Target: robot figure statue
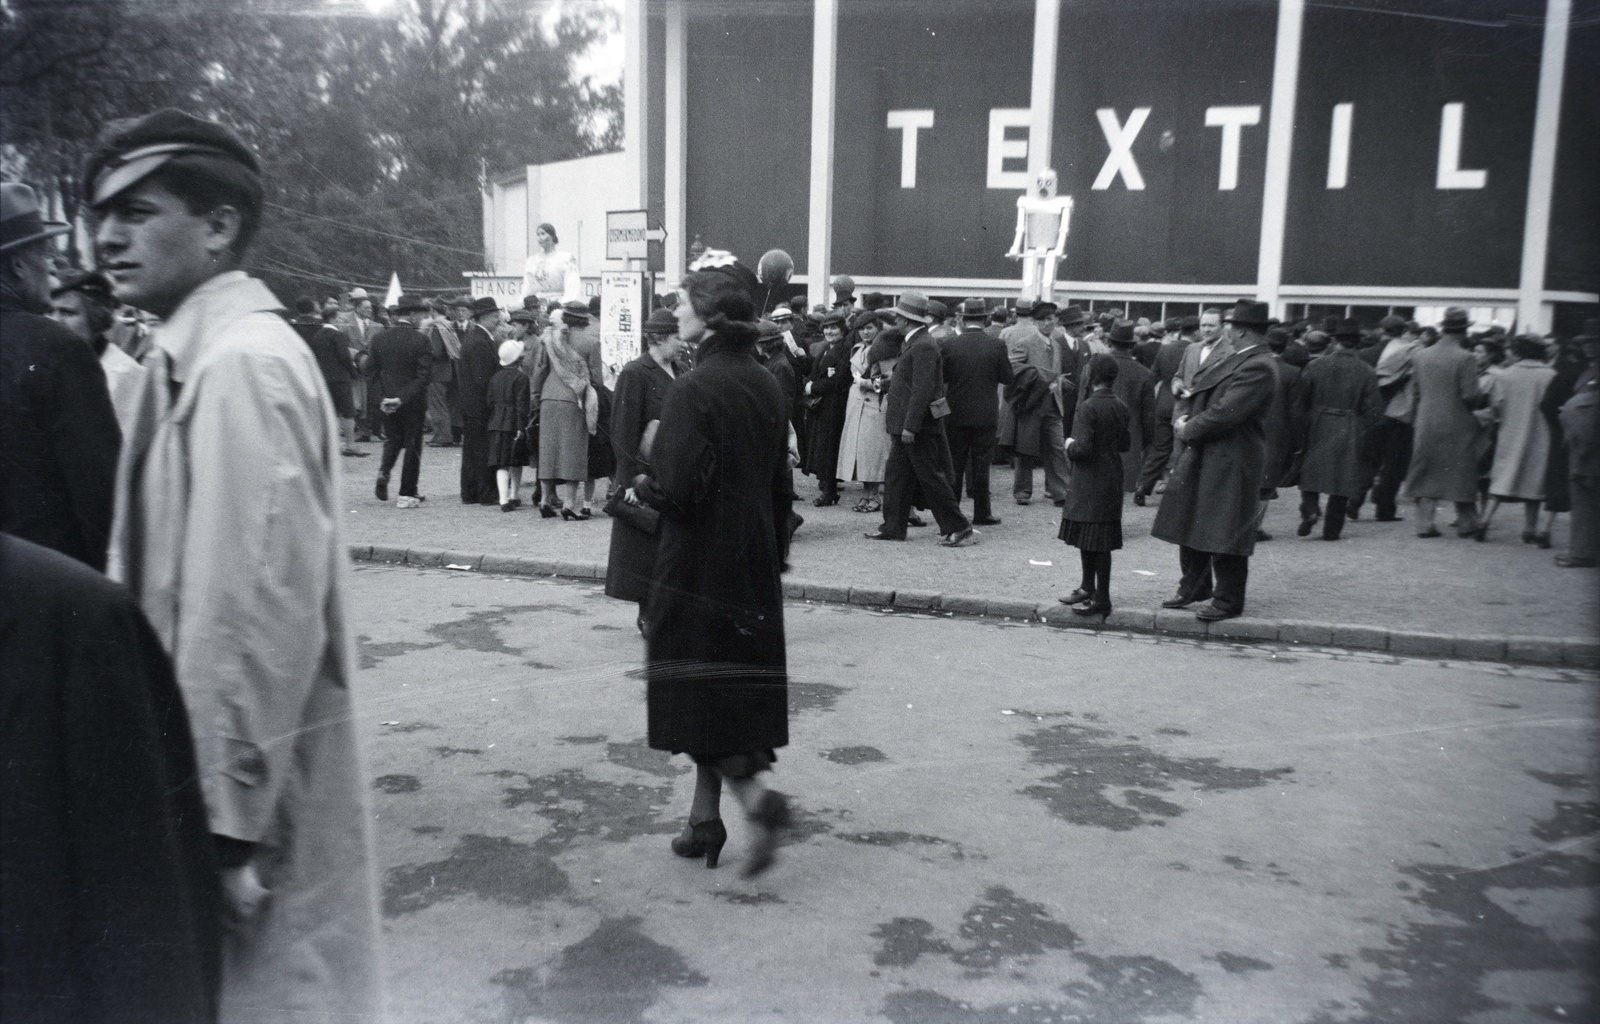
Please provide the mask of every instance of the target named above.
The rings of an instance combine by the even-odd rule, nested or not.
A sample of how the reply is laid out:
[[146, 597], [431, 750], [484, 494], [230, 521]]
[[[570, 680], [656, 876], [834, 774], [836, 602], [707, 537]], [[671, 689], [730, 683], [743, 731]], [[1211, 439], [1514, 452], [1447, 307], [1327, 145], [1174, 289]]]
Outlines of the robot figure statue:
[[1064, 256], [1073, 201], [1070, 196], [1056, 197], [1057, 177], [1055, 170], [1045, 169], [1038, 174], [1034, 188], [1017, 199], [1017, 216], [1016, 235], [1006, 257], [1023, 261], [1022, 298], [1032, 301], [1053, 301], [1057, 264]]

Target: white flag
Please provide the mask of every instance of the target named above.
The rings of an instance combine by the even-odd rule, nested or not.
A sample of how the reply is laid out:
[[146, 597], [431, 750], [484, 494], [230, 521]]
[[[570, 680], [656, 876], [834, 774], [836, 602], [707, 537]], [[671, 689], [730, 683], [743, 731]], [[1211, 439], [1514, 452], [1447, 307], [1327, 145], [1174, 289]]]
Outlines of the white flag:
[[402, 293], [401, 286], [399, 281], [397, 272], [392, 272], [390, 281], [385, 295], [384, 304], [386, 308], [396, 305]]

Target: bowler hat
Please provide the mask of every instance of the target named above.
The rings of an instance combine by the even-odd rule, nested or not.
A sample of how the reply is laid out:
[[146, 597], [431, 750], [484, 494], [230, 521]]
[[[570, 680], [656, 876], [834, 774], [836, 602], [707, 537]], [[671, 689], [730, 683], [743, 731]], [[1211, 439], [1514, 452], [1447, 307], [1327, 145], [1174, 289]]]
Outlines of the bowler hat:
[[1062, 327], [1071, 327], [1084, 323], [1089, 319], [1082, 307], [1076, 304], [1070, 304], [1060, 310], [1058, 314], [1058, 321]]
[[931, 322], [933, 318], [930, 312], [929, 300], [923, 293], [916, 291], [906, 291], [901, 294], [899, 300], [893, 308], [896, 313], [914, 321], [926, 324]]
[[261, 166], [256, 154], [234, 131], [222, 125], [169, 107], [137, 118], [118, 119], [109, 123], [96, 140], [95, 148], [85, 166], [82, 179], [90, 206], [98, 207], [170, 163], [211, 179], [239, 189], [259, 203], [262, 199]]
[[653, 310], [643, 325], [642, 330], [646, 335], [663, 336], [668, 336], [678, 333], [679, 327], [675, 314], [670, 310], [664, 307]]
[[423, 297], [403, 294], [398, 298], [395, 308], [398, 313], [403, 314], [431, 311], [430, 305]]
[[1271, 324], [1270, 308], [1267, 303], [1240, 299], [1225, 317], [1225, 321], [1233, 324], [1264, 329]]
[[1453, 306], [1445, 310], [1443, 318], [1438, 325], [1441, 330], [1459, 332], [1464, 331], [1473, 323], [1465, 307]]
[[1114, 323], [1109, 332], [1107, 340], [1112, 344], [1119, 345], [1131, 345], [1134, 341], [1134, 324], [1130, 321], [1123, 319]]
[[861, 298], [861, 304], [864, 309], [872, 311], [888, 307], [892, 304], [887, 296], [879, 292], [865, 292]]
[[988, 314], [988, 308], [983, 299], [974, 297], [964, 300], [959, 307], [959, 314], [963, 320], [977, 320], [986, 318]]
[[500, 307], [497, 300], [491, 296], [481, 296], [473, 300], [471, 306], [473, 318], [500, 311]]
[[32, 188], [24, 184], [7, 182], [0, 185], [0, 252], [8, 251], [31, 243], [68, 232], [71, 226], [64, 222], [43, 219], [37, 196]]

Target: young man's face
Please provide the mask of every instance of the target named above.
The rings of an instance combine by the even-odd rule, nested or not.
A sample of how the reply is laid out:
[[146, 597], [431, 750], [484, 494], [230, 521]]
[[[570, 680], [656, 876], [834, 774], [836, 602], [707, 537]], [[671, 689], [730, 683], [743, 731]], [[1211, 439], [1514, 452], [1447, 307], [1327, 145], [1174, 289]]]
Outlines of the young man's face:
[[95, 237], [99, 266], [110, 282], [117, 300], [166, 318], [189, 293], [210, 278], [233, 265], [229, 247], [238, 231], [237, 213], [225, 217], [217, 212], [191, 214], [181, 198], [159, 183], [147, 180], [110, 199], [96, 211], [99, 219]]
[[82, 293], [68, 291], [52, 299], [51, 318], [62, 324], [83, 340], [92, 341], [92, 331], [87, 315], [85, 298]]

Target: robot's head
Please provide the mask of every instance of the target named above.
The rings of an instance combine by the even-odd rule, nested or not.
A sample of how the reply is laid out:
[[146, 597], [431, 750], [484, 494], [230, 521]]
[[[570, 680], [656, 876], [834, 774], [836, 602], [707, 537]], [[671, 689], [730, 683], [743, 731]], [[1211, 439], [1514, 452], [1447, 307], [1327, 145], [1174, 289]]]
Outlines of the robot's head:
[[1039, 172], [1036, 181], [1036, 193], [1041, 198], [1053, 198], [1056, 194], [1058, 182], [1056, 172], [1052, 169], [1045, 169]]

